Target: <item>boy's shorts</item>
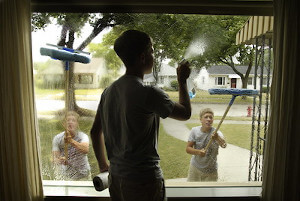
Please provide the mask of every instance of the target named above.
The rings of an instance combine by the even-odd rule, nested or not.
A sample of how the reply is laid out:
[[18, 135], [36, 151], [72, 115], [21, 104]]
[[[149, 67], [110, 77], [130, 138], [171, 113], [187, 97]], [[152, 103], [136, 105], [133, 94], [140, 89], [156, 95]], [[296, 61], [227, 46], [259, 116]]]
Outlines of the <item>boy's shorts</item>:
[[203, 172], [194, 166], [192, 165], [190, 165], [188, 173], [187, 181], [189, 182], [206, 181], [217, 181], [218, 179], [218, 172], [216, 171], [209, 173], [207, 173]]

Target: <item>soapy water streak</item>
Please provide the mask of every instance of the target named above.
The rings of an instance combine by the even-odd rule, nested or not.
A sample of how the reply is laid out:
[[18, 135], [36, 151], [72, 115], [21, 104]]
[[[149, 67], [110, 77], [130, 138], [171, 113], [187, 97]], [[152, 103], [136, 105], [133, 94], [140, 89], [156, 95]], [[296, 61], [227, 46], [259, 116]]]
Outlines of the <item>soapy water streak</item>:
[[[203, 55], [204, 51], [205, 51], [206, 45], [205, 41], [201, 38], [200, 37], [195, 39], [190, 43], [190, 44], [187, 49], [185, 53], [184, 58], [185, 59], [189, 60], [197, 56], [199, 56]], [[196, 94], [195, 89], [196, 88], [195, 83], [195, 77], [194, 79], [188, 78], [187, 83], [188, 92], [189, 92], [191, 98], [195, 97]]]

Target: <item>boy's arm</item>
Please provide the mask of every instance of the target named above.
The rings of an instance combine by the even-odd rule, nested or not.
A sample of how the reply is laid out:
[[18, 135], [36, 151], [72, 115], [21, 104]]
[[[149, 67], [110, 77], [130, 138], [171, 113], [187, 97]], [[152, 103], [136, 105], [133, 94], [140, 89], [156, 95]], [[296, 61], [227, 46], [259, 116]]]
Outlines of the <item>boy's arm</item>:
[[98, 162], [98, 165], [101, 173], [102, 172], [108, 171], [109, 166], [106, 160], [105, 153], [105, 147], [104, 138], [102, 130], [101, 118], [99, 110], [98, 110], [94, 121], [93, 126], [90, 133], [91, 135], [92, 144], [95, 155]]
[[169, 116], [171, 118], [179, 120], [187, 120], [190, 118], [191, 114], [191, 109], [190, 98], [188, 94], [187, 86], [187, 82], [186, 81], [188, 78], [190, 74], [190, 67], [189, 69], [190, 64], [187, 62], [186, 62], [179, 64], [179, 65], [177, 69], [177, 78], [179, 86], [179, 101], [177, 104], [176, 102], [173, 110]]
[[189, 154], [195, 155], [199, 155], [203, 157], [206, 154], [205, 149], [200, 149], [202, 150], [196, 149], [194, 147], [195, 142], [188, 141], [186, 149], [186, 152]]

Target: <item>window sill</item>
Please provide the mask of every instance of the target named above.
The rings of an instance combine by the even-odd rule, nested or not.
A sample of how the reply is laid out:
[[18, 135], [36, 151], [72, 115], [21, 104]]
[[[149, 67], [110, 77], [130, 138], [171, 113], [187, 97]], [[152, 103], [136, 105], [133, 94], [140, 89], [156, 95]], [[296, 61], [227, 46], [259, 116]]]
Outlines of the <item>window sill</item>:
[[[258, 201], [262, 190], [261, 186], [261, 182], [228, 183], [202, 182], [170, 182], [166, 181], [166, 192], [168, 199], [168, 201], [173, 200], [180, 200], [184, 198], [184, 200], [194, 200], [196, 197], [198, 201], [202, 198], [206, 200], [209, 198], [209, 200], [227, 200], [226, 198], [233, 200], [253, 200]], [[79, 196], [81, 200], [109, 200], [109, 193], [108, 189], [101, 192], [98, 192], [94, 189], [92, 181], [47, 181], [43, 180], [45, 200], [47, 201], [67, 199], [68, 200], [78, 200]]]

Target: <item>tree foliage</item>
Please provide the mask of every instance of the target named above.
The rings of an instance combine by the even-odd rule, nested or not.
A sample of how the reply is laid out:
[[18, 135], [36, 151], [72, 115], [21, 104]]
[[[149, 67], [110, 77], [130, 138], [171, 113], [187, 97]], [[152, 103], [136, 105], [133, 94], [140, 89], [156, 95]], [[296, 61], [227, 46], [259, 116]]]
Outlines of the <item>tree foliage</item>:
[[[84, 50], [98, 34], [105, 29], [111, 27], [112, 31], [104, 37], [102, 44], [91, 44], [89, 48], [95, 56], [102, 56], [106, 58], [108, 69], [116, 76], [122, 63], [116, 56], [112, 48], [114, 40], [125, 30], [130, 29], [135, 29], [143, 31], [147, 33], [152, 37], [155, 57], [154, 76], [157, 80], [157, 74], [163, 60], [168, 59], [174, 64], [181, 60], [186, 54], [190, 46], [194, 43], [202, 44], [198, 52], [196, 46], [193, 56], [189, 58], [192, 62], [195, 68], [207, 67], [211, 65], [225, 64], [231, 67], [243, 79], [243, 86], [247, 83], [247, 79], [253, 63], [253, 51], [251, 47], [235, 44], [235, 36], [237, 32], [243, 25], [248, 17], [238, 16], [219, 16], [197, 15], [171, 14], [150, 14], [106, 13], [99, 14], [79, 13], [33, 13], [32, 18], [32, 31], [45, 28], [52, 20], [62, 27], [60, 37], [56, 45], [65, 46], [73, 49]], [[78, 47], [74, 47], [74, 42], [76, 38], [75, 34], [80, 35], [82, 29], [85, 24], [89, 24], [92, 28], [90, 35], [82, 41]], [[71, 63], [70, 72], [70, 109], [78, 108], [75, 102], [73, 68]], [[236, 63], [248, 65], [248, 72], [244, 75], [237, 71], [235, 67]]]
[[[172, 14], [130, 14], [133, 22], [113, 27], [112, 31], [108, 34], [107, 39], [103, 44], [99, 45], [99, 50], [104, 47], [107, 52], [111, 52], [113, 43], [116, 37], [123, 31], [129, 29], [135, 29], [143, 31], [147, 33], [152, 37], [155, 57], [154, 76], [157, 78], [156, 74], [159, 70], [162, 61], [166, 59], [171, 59], [172, 66], [184, 57], [190, 60], [195, 68], [208, 67], [212, 65], [228, 65], [242, 78], [244, 87], [247, 86], [247, 81], [253, 62], [253, 48], [248, 46], [235, 44], [236, 34], [249, 17], [239, 16], [218, 16], [196, 15]], [[243, 65], [248, 65], [248, 70], [245, 75], [238, 71], [235, 67], [236, 64]], [[116, 65], [120, 65], [120, 63], [115, 63], [115, 59], [104, 56], [109, 59]], [[97, 47], [95, 44], [93, 48]]]
[[[119, 14], [109, 13], [98, 14], [80, 13], [33, 13], [32, 18], [32, 30], [35, 31], [39, 29], [44, 29], [50, 22], [54, 22], [62, 27], [60, 37], [56, 45], [67, 47], [73, 49], [79, 50], [83, 50], [100, 32], [109, 27], [113, 27], [120, 24], [126, 24], [131, 22], [132, 20], [130, 15]], [[70, 69], [65, 73], [69, 73], [68, 95], [68, 100], [70, 100], [67, 105], [67, 110], [73, 110], [77, 111], [81, 115], [90, 115], [91, 113], [79, 107], [76, 103], [75, 97], [74, 76], [74, 63], [70, 61]], [[80, 35], [82, 29], [85, 24], [89, 24], [92, 28], [91, 33], [82, 41], [78, 47], [74, 47], [74, 42], [76, 38], [75, 34]]]

